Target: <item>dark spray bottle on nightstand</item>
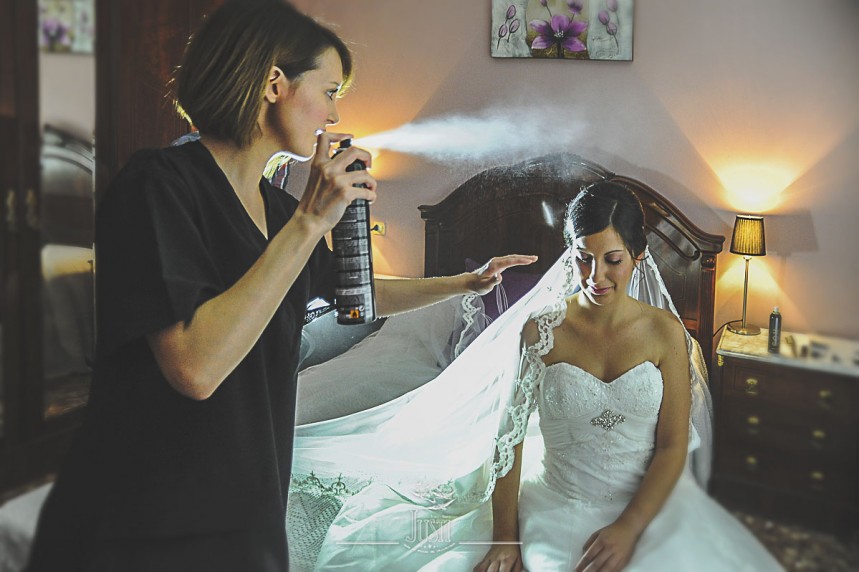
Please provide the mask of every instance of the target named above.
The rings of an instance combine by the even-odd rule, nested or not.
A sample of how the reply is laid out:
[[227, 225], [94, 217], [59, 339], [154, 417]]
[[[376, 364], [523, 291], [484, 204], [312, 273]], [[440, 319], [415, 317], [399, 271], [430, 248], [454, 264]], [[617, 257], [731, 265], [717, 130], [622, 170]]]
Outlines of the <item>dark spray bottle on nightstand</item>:
[[782, 325], [782, 318], [777, 305], [770, 314], [769, 323], [768, 352], [777, 354], [780, 350], [780, 344]]
[[[368, 200], [356, 199], [347, 207], [341, 220], [332, 230], [332, 244], [337, 270], [337, 282], [335, 286], [335, 304], [338, 324], [364, 324], [372, 322], [376, 319], [375, 290], [373, 276], [369, 205]], [[347, 167], [346, 171], [365, 170], [366, 166], [362, 160], [356, 160]], [[335, 151], [336, 155], [351, 146], [351, 140], [341, 141], [339, 148]]]

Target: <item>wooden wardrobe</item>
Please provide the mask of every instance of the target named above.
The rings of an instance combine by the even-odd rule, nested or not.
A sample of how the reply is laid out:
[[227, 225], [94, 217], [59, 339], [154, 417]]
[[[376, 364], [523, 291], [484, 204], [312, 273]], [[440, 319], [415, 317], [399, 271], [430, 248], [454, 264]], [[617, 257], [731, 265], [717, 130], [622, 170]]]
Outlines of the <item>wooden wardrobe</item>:
[[[80, 399], [59, 409], [50, 407], [49, 392], [58, 379], [48, 379], [44, 338], [46, 280], [42, 272], [48, 219], [62, 218], [77, 229], [75, 242], [86, 241], [91, 234], [92, 212], [60, 208], [45, 193], [46, 148], [58, 140], [48, 141], [50, 129], [40, 124], [39, 103], [38, 8], [37, 0], [0, 0], [0, 190], [2, 197], [0, 224], [0, 425], [0, 501], [29, 484], [48, 478], [58, 467], [81, 420], [89, 378], [87, 371], [77, 371], [74, 379]], [[96, 204], [110, 181], [131, 154], [139, 148], [163, 146], [187, 131], [187, 125], [176, 115], [167, 85], [181, 58], [187, 39], [205, 15], [224, 2], [215, 0], [94, 0], [96, 17], [95, 67], [95, 132], [93, 141], [59, 141], [60, 150], [80, 155], [85, 174], [88, 163], [92, 182], [90, 204]]]

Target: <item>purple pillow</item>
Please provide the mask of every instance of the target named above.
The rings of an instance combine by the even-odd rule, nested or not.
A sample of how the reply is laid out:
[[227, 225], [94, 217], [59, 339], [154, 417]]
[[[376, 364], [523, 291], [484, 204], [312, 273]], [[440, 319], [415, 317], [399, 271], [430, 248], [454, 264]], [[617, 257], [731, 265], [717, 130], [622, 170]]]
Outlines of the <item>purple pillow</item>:
[[[518, 271], [514, 268], [504, 270], [502, 283], [487, 294], [481, 297], [485, 308], [485, 312], [488, 318], [493, 321], [508, 308], [512, 306], [529, 291], [535, 286], [542, 276], [538, 274], [534, 274]], [[468, 257], [465, 261], [466, 271], [471, 272], [483, 266]]]

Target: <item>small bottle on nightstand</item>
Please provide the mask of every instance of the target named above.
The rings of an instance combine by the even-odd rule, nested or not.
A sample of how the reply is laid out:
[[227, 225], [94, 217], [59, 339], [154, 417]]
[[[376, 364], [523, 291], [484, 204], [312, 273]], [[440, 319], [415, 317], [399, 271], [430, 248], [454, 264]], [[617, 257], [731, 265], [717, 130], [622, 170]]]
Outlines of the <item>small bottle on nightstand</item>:
[[769, 325], [768, 351], [771, 353], [779, 353], [780, 345], [782, 318], [777, 305], [770, 314]]

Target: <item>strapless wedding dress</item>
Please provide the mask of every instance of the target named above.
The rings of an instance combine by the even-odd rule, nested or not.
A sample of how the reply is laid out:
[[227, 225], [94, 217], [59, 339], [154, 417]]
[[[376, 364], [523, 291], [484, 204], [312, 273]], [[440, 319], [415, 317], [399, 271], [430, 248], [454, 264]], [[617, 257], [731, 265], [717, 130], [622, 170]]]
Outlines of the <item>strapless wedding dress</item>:
[[[652, 457], [663, 386], [660, 370], [651, 362], [643, 362], [608, 383], [569, 363], [559, 363], [547, 366], [537, 398], [541, 431], [544, 439], [543, 465], [533, 475], [523, 479], [519, 505], [520, 534], [525, 567], [532, 572], [571, 571], [581, 556], [583, 545], [595, 531], [613, 522], [624, 509], [637, 490]], [[687, 468], [660, 512], [649, 525], [637, 543], [628, 571], [742, 571], [757, 572], [783, 569], [744, 526], [707, 495], [698, 485]]]

